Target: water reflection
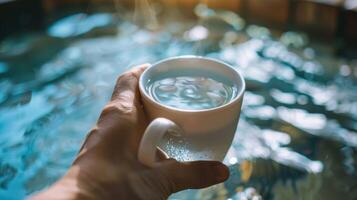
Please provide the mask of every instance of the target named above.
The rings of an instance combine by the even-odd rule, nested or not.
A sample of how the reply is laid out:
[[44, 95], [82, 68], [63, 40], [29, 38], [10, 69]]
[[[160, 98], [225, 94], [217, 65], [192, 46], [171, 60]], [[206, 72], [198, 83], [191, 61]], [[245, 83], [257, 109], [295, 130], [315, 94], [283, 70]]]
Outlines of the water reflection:
[[107, 13], [103, 13], [99, 14], [89, 15], [82, 13], [78, 14], [66, 17], [58, 21], [51, 26], [50, 26], [48, 30], [48, 34], [51, 36], [63, 38], [71, 37], [80, 35], [88, 32], [93, 29], [98, 27], [102, 27], [108, 25], [112, 22], [112, 15]]
[[284, 104], [296, 104], [297, 99], [296, 98], [295, 94], [293, 93], [285, 93], [279, 90], [275, 89], [274, 89], [270, 91], [270, 95], [274, 98], [274, 100]]
[[202, 40], [207, 38], [209, 34], [209, 31], [203, 26], [195, 26], [184, 34], [185, 39], [189, 41], [197, 41]]
[[277, 108], [278, 114], [278, 116], [283, 120], [288, 122], [293, 125], [303, 129], [314, 130], [320, 130], [326, 126], [327, 122], [327, 121], [326, 117], [322, 114], [312, 114], [300, 109], [290, 109], [283, 107], [279, 107]]
[[0, 62], [0, 74], [4, 73], [8, 71], [8, 67], [6, 63]]
[[[201, 5], [195, 9], [200, 23], [178, 20], [162, 24], [161, 31], [154, 32], [142, 29], [127, 21], [116, 23], [111, 14], [76, 14], [60, 20], [49, 27], [47, 33], [11, 38], [0, 43], [0, 154], [2, 159], [0, 163], [0, 199], [19, 199], [50, 184], [63, 174], [73, 159], [86, 133], [92, 125], [109, 97], [117, 75], [134, 65], [149, 62], [172, 56], [196, 53], [221, 59], [235, 66], [246, 78], [247, 86], [241, 119], [235, 139], [225, 161], [231, 168], [231, 178], [223, 184], [203, 190], [192, 190], [177, 194], [172, 198], [189, 199], [195, 198], [202, 199], [337, 199], [341, 197], [351, 200], [357, 196], [356, 180], [357, 154], [357, 125], [356, 63], [320, 53], [318, 48], [312, 47], [304, 34], [292, 32], [283, 33], [280, 38], [273, 37], [269, 29], [251, 24], [244, 29], [244, 20], [232, 12], [211, 10]], [[101, 30], [93, 35], [92, 30]]]

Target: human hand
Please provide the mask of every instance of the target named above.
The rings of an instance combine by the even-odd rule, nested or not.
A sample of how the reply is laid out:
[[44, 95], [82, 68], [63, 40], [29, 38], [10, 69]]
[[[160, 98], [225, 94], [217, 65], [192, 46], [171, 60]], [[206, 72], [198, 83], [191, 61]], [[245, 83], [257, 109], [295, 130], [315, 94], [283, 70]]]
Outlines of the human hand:
[[90, 131], [77, 157], [65, 176], [47, 190], [33, 197], [33, 199], [124, 199], [165, 199], [173, 193], [186, 189], [194, 189], [207, 187], [225, 181], [229, 175], [228, 167], [217, 161], [207, 161], [179, 162], [173, 159], [169, 159], [165, 154], [158, 149], [157, 153], [158, 161], [158, 165], [152, 168], [147, 167], [138, 161], [137, 156], [139, 144], [143, 133], [149, 122], [142, 105], [138, 85], [138, 81], [141, 74], [149, 65], [142, 65], [131, 70], [125, 73], [118, 78], [111, 100], [104, 108], [99, 118], [95, 127]]

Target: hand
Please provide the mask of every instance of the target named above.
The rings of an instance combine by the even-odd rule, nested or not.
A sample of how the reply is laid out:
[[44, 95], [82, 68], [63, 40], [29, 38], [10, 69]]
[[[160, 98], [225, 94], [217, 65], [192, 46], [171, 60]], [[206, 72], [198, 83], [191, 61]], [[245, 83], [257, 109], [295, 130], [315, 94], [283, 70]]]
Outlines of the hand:
[[143, 133], [149, 122], [142, 105], [138, 85], [138, 81], [141, 74], [148, 65], [142, 65], [127, 72], [118, 78], [111, 100], [104, 108], [99, 118], [95, 127], [90, 131], [77, 157], [65, 176], [47, 190], [33, 197], [33, 199], [140, 199], [150, 200], [153, 199], [166, 199], [171, 194], [186, 189], [195, 189], [210, 186], [224, 181], [228, 178], [229, 174], [228, 168], [220, 162], [210, 161], [179, 162], [173, 159], [168, 159], [163, 152], [158, 149], [157, 154], [159, 163], [156, 167], [152, 168], [145, 166], [138, 161], [137, 156], [138, 147]]

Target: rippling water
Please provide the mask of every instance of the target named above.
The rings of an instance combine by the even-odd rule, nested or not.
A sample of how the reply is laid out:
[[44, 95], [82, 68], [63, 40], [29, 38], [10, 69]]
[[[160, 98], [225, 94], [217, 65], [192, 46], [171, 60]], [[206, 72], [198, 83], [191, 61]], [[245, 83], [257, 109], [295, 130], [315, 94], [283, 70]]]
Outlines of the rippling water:
[[282, 33], [255, 25], [245, 25], [243, 19], [231, 12], [210, 10], [199, 6], [196, 10], [198, 21], [167, 20], [159, 30], [151, 31], [140, 28], [126, 20], [117, 18], [108, 12], [90, 15], [79, 13], [55, 22], [44, 33], [29, 33], [6, 39], [0, 43], [0, 199], [20, 199], [51, 184], [63, 174], [70, 165], [85, 135], [97, 118], [102, 107], [108, 100], [114, 85], [116, 76], [134, 65], [149, 62], [176, 55], [195, 54], [218, 58], [233, 65], [245, 75], [247, 85], [242, 114], [234, 142], [225, 161], [231, 168], [231, 178], [223, 184], [203, 190], [191, 190], [176, 194], [173, 198], [184, 199], [317, 199], [341, 199], [352, 200], [357, 198], [357, 85], [357, 61], [334, 57], [327, 45], [313, 44], [303, 33], [289, 32]]

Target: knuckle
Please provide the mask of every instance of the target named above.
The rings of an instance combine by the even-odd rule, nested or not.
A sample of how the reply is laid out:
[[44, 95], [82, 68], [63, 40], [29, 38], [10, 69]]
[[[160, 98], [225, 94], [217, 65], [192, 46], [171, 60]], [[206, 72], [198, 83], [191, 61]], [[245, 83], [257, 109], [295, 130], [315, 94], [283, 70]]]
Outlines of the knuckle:
[[121, 75], [118, 77], [116, 82], [118, 83], [123, 80], [127, 80], [129, 79], [136, 78], [135, 73], [131, 72], [132, 71], [128, 71], [126, 72], [125, 72]]
[[126, 105], [124, 105], [120, 103], [111, 103], [107, 105], [106, 105], [103, 110], [102, 112], [102, 116], [104, 116], [111, 115], [109, 116], [116, 115], [121, 115], [133, 113], [133, 108], [130, 107]]
[[102, 115], [115, 114], [119, 114], [123, 113], [122, 109], [118, 106], [114, 104], [110, 103], [111, 104], [107, 104], [104, 108], [102, 112]]
[[135, 121], [136, 112], [137, 112], [135, 107], [133, 106], [131, 106], [124, 102], [111, 102], [105, 106], [100, 116], [99, 122], [100, 121], [101, 121], [109, 119], [113, 120], [117, 119], [124, 120], [130, 122]]

